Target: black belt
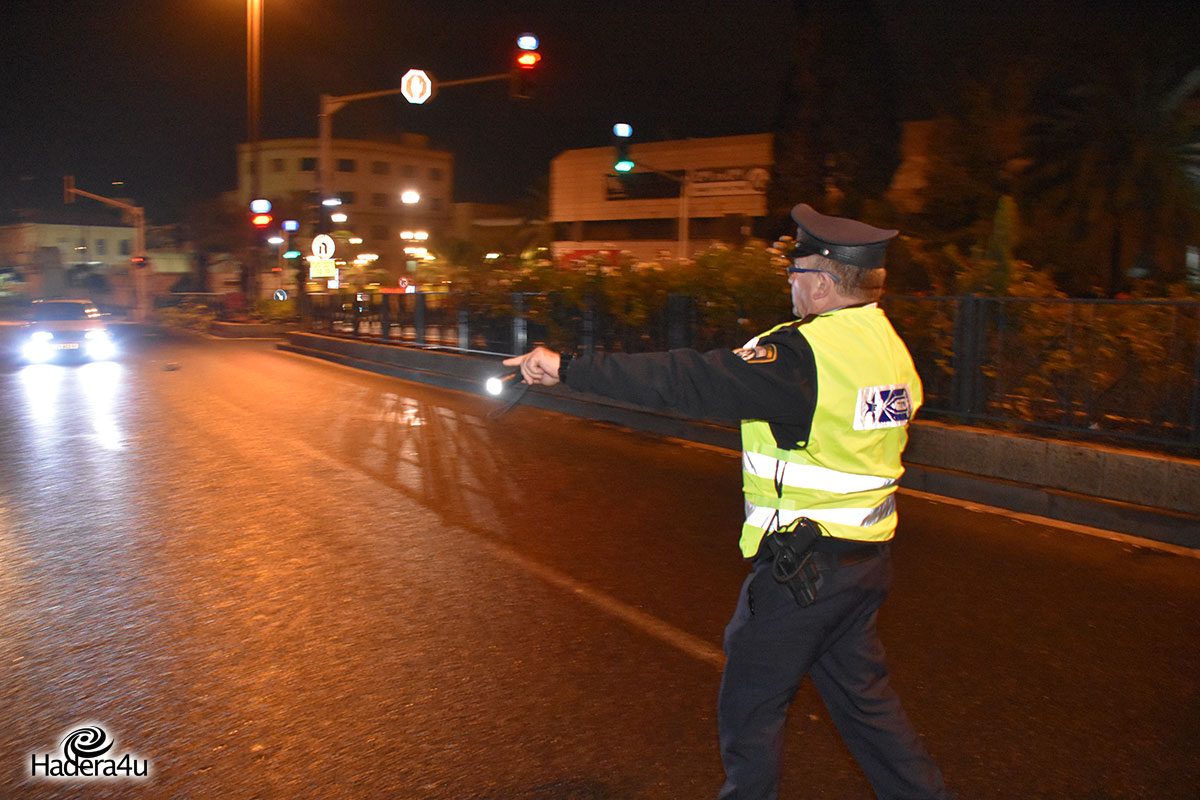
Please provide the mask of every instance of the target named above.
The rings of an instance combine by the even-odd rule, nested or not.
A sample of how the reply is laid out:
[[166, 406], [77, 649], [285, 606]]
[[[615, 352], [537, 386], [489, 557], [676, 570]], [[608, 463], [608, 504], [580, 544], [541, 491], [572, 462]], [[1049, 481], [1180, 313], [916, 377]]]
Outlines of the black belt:
[[[822, 567], [829, 568], [858, 564], [887, 553], [888, 542], [858, 544], [846, 539], [833, 539], [826, 537], [817, 539], [812, 548], [813, 555]], [[753, 560], [769, 560], [773, 558], [770, 548], [765, 546], [765, 540]]]

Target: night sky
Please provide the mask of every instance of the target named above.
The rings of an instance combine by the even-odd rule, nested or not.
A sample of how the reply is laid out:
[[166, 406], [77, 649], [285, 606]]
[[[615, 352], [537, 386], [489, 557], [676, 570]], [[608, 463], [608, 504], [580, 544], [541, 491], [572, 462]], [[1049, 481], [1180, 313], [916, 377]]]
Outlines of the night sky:
[[[796, 5], [792, 0], [555, 2], [324, 0], [265, 0], [262, 137], [315, 136], [318, 93], [344, 94], [395, 87], [404, 71], [416, 65], [446, 80], [506, 71], [517, 34], [531, 30], [543, 40], [539, 95], [531, 102], [512, 101], [504, 83], [448, 89], [424, 107], [410, 106], [399, 97], [357, 102], [335, 116], [335, 137], [362, 138], [413, 130], [456, 156], [455, 199], [486, 202], [518, 199], [549, 170], [549, 160], [562, 150], [607, 144], [612, 122], [630, 121], [643, 141], [770, 131], [791, 57]], [[3, 0], [0, 20], [6, 43], [0, 50], [0, 211], [30, 205], [46, 207], [60, 203], [62, 174], [73, 173], [80, 188], [113, 194], [112, 180], [124, 180], [123, 194], [145, 204], [154, 222], [176, 221], [188, 202], [234, 188], [234, 146], [246, 138], [245, 0]], [[901, 0], [881, 4], [896, 53], [905, 115], [920, 116], [932, 94], [980, 41], [1018, 50], [1041, 27], [1022, 10], [1037, 3], [978, 2], [968, 15], [959, 3]]]

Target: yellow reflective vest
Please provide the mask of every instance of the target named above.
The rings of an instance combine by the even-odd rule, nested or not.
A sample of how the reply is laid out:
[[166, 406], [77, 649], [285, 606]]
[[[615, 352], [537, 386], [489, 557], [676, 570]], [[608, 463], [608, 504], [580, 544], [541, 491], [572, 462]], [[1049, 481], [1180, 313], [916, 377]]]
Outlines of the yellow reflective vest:
[[[877, 543], [891, 539], [896, 528], [895, 491], [902, 472], [901, 455], [907, 441], [907, 426], [923, 400], [922, 387], [908, 350], [880, 308], [872, 304], [833, 311], [817, 316], [796, 327], [813, 351], [817, 381], [816, 401], [808, 443], [799, 449], [779, 449], [766, 420], [744, 420], [741, 426], [743, 453], [743, 487], [747, 512], [739, 545], [745, 557], [753, 557], [766, 533], [805, 517], [816, 521], [831, 537]], [[762, 334], [759, 339], [794, 323], [787, 323]]]

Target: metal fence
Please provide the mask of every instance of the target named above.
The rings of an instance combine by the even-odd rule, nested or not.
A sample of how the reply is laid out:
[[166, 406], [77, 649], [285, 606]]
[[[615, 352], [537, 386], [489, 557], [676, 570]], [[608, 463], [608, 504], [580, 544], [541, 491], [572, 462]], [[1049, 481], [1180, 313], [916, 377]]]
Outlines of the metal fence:
[[[886, 296], [883, 305], [912, 353], [926, 391], [923, 415], [973, 424], [1056, 433], [1074, 438], [1116, 442], [1195, 455], [1200, 454], [1200, 303], [1192, 301]], [[741, 346], [746, 331], [716, 329], [705, 317], [704, 303], [674, 294], [642, 309], [614, 311], [593, 303], [581, 308], [558, 294], [512, 294], [500, 305], [469, 294], [349, 295], [312, 295], [305, 313], [306, 328], [330, 334], [483, 353], [513, 354], [541, 341], [558, 348], [634, 352], [692, 346], [701, 348]]]

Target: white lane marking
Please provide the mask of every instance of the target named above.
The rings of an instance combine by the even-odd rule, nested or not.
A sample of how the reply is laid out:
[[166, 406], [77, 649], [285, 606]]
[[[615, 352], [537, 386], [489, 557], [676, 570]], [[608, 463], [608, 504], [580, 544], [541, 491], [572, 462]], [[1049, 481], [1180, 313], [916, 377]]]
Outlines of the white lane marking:
[[663, 620], [623, 602], [568, 575], [531, 559], [510, 548], [485, 540], [481, 540], [482, 545], [498, 558], [529, 573], [545, 582], [565, 591], [570, 592], [597, 609], [703, 662], [709, 663], [719, 668], [723, 667], [724, 659], [723, 652], [706, 641], [673, 626]]
[[[461, 534], [472, 538], [495, 557], [555, 587], [573, 594], [594, 608], [700, 661], [722, 668], [724, 664], [723, 651], [702, 639], [675, 627], [663, 620], [615, 598], [563, 572], [530, 559], [512, 548], [489, 540], [467, 530], [462, 530]], [[389, 488], [383, 481], [366, 474], [299, 439], [292, 439], [292, 446], [307, 456], [340, 471], [354, 473], [360, 479]], [[224, 396], [212, 395], [212, 400], [243, 416], [252, 416], [252, 412], [238, 406]]]

